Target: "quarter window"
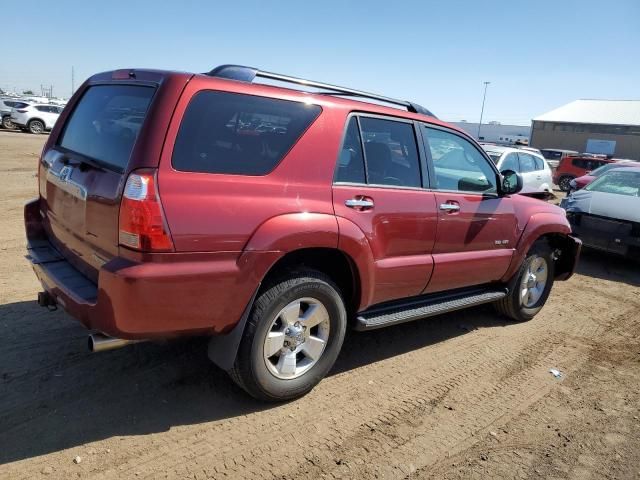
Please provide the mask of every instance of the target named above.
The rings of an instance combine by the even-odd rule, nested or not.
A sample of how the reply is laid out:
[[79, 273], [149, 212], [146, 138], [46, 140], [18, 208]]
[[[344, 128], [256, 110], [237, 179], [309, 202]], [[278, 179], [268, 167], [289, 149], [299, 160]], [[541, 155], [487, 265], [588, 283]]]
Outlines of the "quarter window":
[[356, 117], [351, 117], [347, 129], [338, 160], [338, 165], [335, 178], [335, 182], [360, 183], [366, 183], [366, 179], [364, 165], [364, 159], [362, 149], [362, 144]]
[[423, 125], [423, 131], [427, 140], [435, 173], [436, 188], [440, 190], [491, 193], [497, 192], [495, 171], [490, 165], [488, 160], [469, 141], [458, 135], [441, 130], [427, 127]]
[[248, 95], [214, 91], [200, 91], [191, 101], [183, 118], [173, 152], [172, 164], [177, 170], [193, 172], [250, 175], [264, 175], [270, 172], [288, 152], [311, 123], [317, 118], [321, 111], [319, 106], [298, 102]]

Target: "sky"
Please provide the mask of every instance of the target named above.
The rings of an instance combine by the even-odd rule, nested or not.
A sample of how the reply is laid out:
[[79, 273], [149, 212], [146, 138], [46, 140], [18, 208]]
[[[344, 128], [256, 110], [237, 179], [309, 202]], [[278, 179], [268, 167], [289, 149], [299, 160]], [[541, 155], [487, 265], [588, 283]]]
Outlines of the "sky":
[[204, 72], [220, 64], [235, 63], [410, 100], [425, 106], [444, 120], [478, 122], [485, 80], [489, 82], [483, 121], [528, 125], [534, 117], [579, 98], [640, 99], [640, 0], [544, 0], [336, 1], [182, 1], [30, 1], [0, 0], [3, 17], [14, 19], [3, 23], [3, 38], [15, 40], [4, 43], [0, 55], [0, 88], [11, 91], [30, 89], [40, 93], [40, 85], [52, 85], [54, 95], [68, 97], [71, 92], [71, 70], [74, 66], [76, 87], [89, 76], [100, 71], [132, 67]]

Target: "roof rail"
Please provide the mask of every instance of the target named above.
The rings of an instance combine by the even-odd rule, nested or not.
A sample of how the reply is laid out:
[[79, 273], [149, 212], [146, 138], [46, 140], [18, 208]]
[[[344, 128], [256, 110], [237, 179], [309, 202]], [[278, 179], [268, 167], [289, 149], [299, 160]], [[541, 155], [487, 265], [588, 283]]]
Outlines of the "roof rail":
[[326, 92], [317, 92], [320, 94], [325, 94], [343, 96], [350, 96], [370, 99], [406, 108], [409, 112], [422, 114], [434, 117], [436, 116], [427, 109], [417, 104], [408, 101], [400, 100], [371, 93], [333, 85], [270, 72], [262, 71], [255, 68], [244, 66], [227, 64], [219, 66], [205, 74], [209, 76], [252, 83], [256, 77], [301, 85], [326, 90]]

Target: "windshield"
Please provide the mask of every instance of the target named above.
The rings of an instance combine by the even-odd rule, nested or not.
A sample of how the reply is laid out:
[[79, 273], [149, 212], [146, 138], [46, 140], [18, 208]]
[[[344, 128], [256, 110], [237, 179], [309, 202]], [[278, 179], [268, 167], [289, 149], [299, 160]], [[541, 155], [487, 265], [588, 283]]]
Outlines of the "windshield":
[[615, 163], [611, 163], [599, 167], [590, 172], [589, 175], [596, 177], [600, 176], [611, 169], [620, 167], [620, 165]]
[[615, 170], [605, 174], [600, 177], [587, 186], [584, 190], [617, 194], [621, 195], [638, 197], [640, 188], [640, 171], [630, 170]]

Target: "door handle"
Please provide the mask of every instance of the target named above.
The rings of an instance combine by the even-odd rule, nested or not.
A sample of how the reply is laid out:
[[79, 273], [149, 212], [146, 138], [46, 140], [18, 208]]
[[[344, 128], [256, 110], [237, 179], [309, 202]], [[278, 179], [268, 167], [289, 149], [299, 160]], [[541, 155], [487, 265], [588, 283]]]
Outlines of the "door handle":
[[373, 208], [375, 203], [371, 200], [364, 199], [360, 198], [355, 198], [353, 199], [349, 199], [345, 201], [345, 205], [348, 207], [353, 208]]
[[450, 212], [457, 212], [460, 210], [460, 206], [456, 204], [446, 203], [444, 203], [439, 206], [440, 210]]

